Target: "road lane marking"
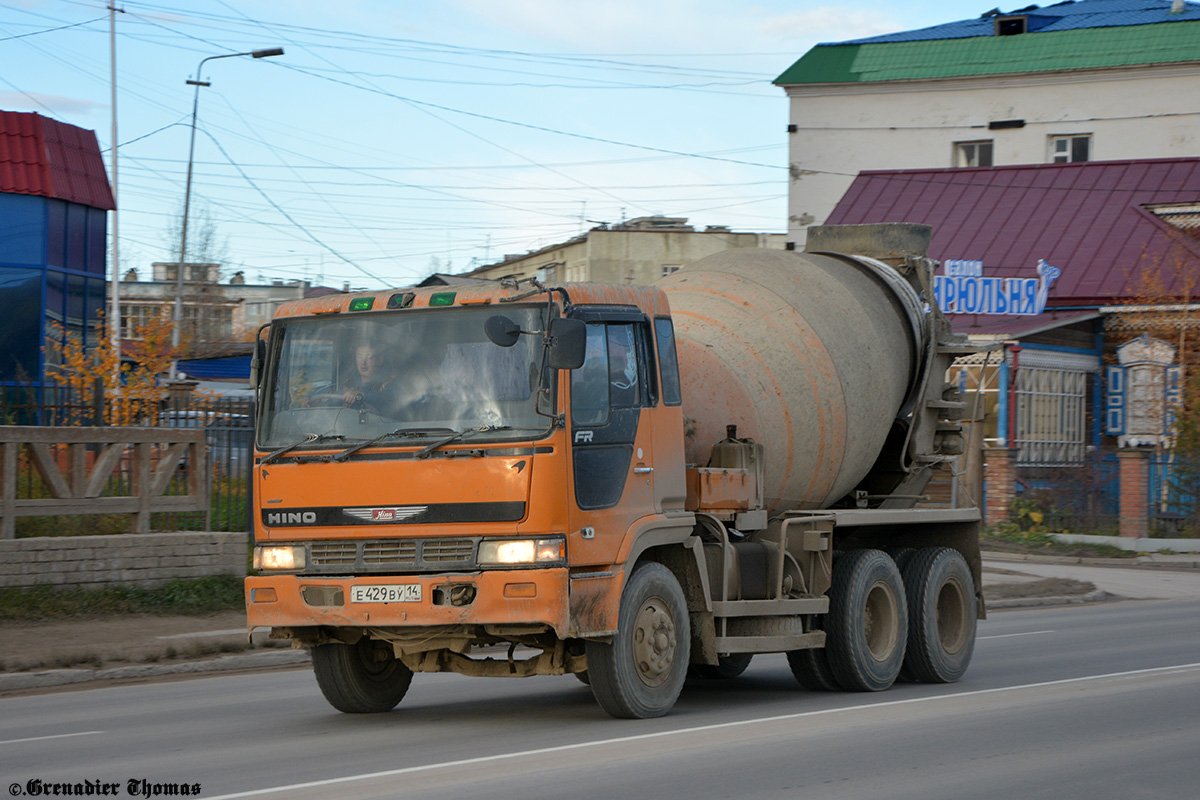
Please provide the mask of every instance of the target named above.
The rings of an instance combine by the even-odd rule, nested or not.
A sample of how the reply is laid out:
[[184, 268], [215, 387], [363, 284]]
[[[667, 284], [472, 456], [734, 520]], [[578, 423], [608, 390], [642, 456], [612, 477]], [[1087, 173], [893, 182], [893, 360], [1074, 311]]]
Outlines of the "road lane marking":
[[166, 640], [190, 638], [217, 637], [239, 635], [243, 635], [247, 632], [245, 628], [240, 629], [218, 630], [213, 631], [193, 632], [169, 635], [156, 636], [155, 638], [159, 640]]
[[236, 800], [384, 778], [390, 778], [437, 770], [473, 766], [513, 759], [553, 754], [609, 745], [625, 744], [680, 735], [709, 732], [762, 724], [924, 703], [935, 701], [973, 697], [1111, 679], [1200, 670], [1200, 662], [1119, 672], [917, 698], [881, 702], [743, 720], [606, 739], [422, 765], [307, 782], [284, 785], [215, 796], [207, 800]]
[[42, 741], [56, 739], [100, 734], [104, 731], [88, 731], [81, 732], [61, 734], [17, 739], [0, 741], [0, 745], [4, 745], [28, 742]]
[[1036, 631], [994, 635], [977, 637], [977, 641], [1008, 638], [1024, 636], [1038, 635], [1056, 633], [1054, 630], [1043, 630], [1039, 631]]

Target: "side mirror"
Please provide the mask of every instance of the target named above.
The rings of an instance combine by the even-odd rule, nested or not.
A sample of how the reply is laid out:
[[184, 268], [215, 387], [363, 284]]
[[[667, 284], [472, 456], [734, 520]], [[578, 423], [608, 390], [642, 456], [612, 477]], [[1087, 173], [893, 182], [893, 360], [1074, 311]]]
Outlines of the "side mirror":
[[582, 320], [566, 318], [555, 318], [550, 321], [548, 333], [552, 343], [548, 355], [548, 366], [553, 369], [576, 369], [582, 366], [585, 360], [587, 331], [586, 325]]
[[484, 327], [485, 334], [491, 342], [502, 347], [512, 347], [518, 341], [521, 331], [518, 325], [510, 319], [502, 315], [494, 315], [486, 320]]
[[260, 387], [260, 383], [262, 376], [262, 368], [265, 362], [266, 356], [266, 342], [260, 336], [256, 336], [254, 352], [251, 359], [249, 380], [250, 386], [256, 390]]

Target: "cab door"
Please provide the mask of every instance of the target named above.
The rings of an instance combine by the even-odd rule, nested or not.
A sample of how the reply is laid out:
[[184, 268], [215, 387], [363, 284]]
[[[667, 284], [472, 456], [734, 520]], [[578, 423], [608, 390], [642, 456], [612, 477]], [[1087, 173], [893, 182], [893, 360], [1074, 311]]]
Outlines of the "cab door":
[[638, 519], [655, 513], [653, 408], [657, 401], [656, 371], [653, 362], [652, 334], [647, 320], [640, 312], [607, 315], [587, 318], [587, 352], [583, 366], [571, 373], [570, 397], [572, 486], [571, 531], [572, 564], [611, 564], [627, 531]]

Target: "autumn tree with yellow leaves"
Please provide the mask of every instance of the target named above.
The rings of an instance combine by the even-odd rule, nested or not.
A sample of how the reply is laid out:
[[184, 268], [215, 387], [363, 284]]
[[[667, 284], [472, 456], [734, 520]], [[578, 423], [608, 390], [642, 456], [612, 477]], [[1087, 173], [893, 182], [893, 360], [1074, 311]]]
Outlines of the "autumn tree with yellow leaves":
[[54, 349], [58, 358], [48, 359], [47, 372], [57, 383], [70, 391], [83, 407], [91, 407], [96, 401], [97, 388], [104, 394], [104, 424], [118, 426], [157, 424], [159, 406], [168, 393], [159, 376], [166, 372], [178, 353], [171, 345], [173, 322], [169, 309], [164, 307], [162, 313], [149, 319], [134, 331], [135, 339], [126, 350], [134, 363], [122, 364], [120, 351], [107, 336], [92, 347], [85, 349], [77, 334], [71, 332], [62, 337], [60, 328], [49, 347]]

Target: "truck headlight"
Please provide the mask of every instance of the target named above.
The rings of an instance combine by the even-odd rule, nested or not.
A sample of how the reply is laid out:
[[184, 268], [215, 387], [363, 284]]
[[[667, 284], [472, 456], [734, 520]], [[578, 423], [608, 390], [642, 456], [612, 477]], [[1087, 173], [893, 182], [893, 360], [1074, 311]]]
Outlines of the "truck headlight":
[[565, 559], [565, 541], [560, 538], [544, 538], [538, 539], [498, 540], [481, 542], [478, 551], [478, 562], [481, 566], [494, 565], [546, 565], [563, 563]]
[[253, 554], [253, 568], [263, 570], [300, 570], [305, 568], [306, 564], [305, 546], [283, 545], [263, 546], [255, 547]]

